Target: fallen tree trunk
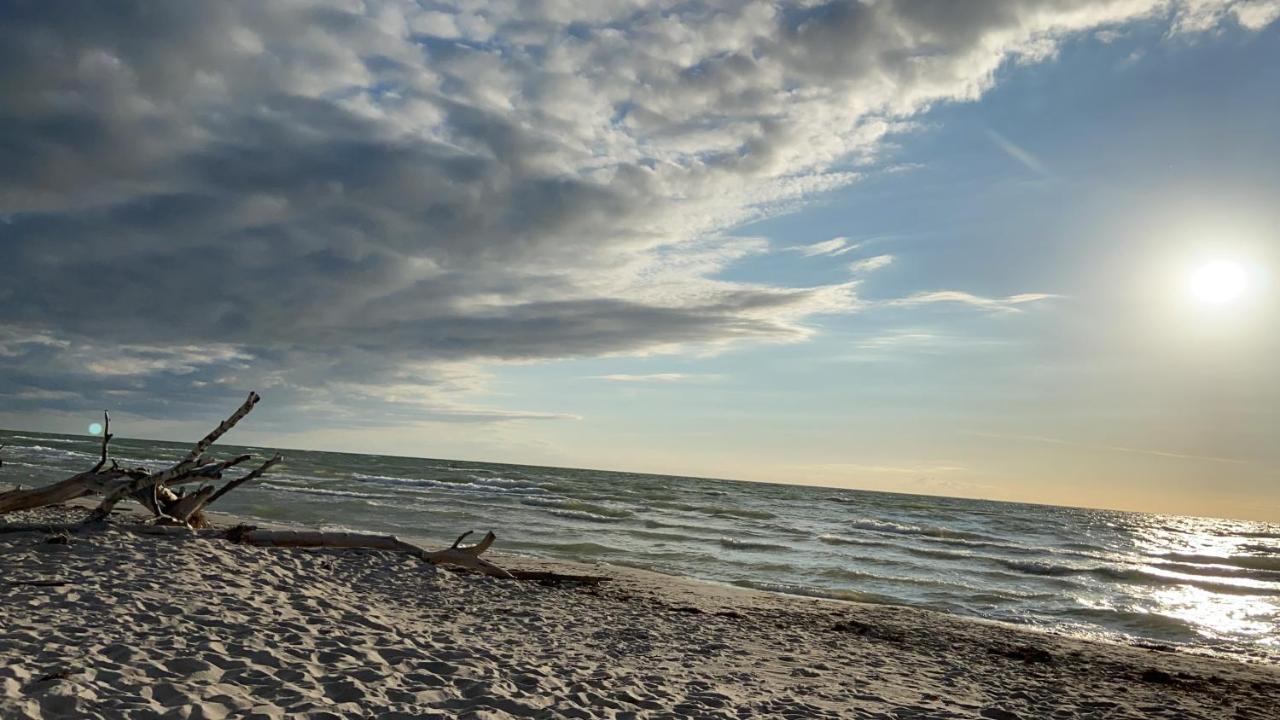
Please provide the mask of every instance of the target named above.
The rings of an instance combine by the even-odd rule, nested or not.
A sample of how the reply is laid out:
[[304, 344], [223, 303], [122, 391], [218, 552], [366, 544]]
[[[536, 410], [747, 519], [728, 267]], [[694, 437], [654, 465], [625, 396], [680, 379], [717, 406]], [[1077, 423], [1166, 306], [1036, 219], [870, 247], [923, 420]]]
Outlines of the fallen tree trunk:
[[472, 531], [465, 532], [447, 549], [431, 551], [389, 535], [358, 533], [263, 529], [243, 524], [224, 532], [209, 531], [204, 509], [231, 491], [263, 476], [284, 458], [277, 454], [242, 476], [220, 486], [204, 485], [190, 492], [173, 489], [182, 485], [222, 479], [222, 473], [252, 458], [247, 454], [223, 461], [211, 461], [204, 456], [212, 445], [251, 412], [261, 397], [252, 391], [241, 406], [195, 445], [180, 461], [155, 474], [143, 468], [123, 468], [109, 457], [110, 416], [105, 412], [100, 459], [91, 469], [46, 487], [0, 492], [0, 515], [63, 503], [97, 493], [104, 497], [83, 523], [76, 525], [35, 524], [0, 526], [0, 533], [25, 532], [88, 533], [104, 528], [117, 503], [131, 497], [151, 513], [153, 524], [134, 524], [121, 527], [147, 535], [176, 535], [223, 539], [257, 546], [383, 550], [410, 554], [430, 564], [453, 566], [497, 578], [555, 583], [564, 582], [595, 584], [609, 579], [605, 577], [503, 569], [480, 556], [493, 545], [497, 537], [489, 531], [479, 543], [467, 547], [460, 544]]
[[130, 478], [130, 473], [137, 472], [123, 469], [114, 469], [106, 472], [88, 471], [44, 487], [16, 489], [0, 494], [0, 515], [13, 512], [64, 503], [71, 500], [101, 492], [106, 489], [113, 488]]

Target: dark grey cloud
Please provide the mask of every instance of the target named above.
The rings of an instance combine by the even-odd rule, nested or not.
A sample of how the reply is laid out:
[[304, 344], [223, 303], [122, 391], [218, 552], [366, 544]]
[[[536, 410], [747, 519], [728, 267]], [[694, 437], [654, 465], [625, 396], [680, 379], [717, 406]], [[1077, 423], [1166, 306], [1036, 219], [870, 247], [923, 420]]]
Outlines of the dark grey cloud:
[[508, 412], [471, 409], [456, 399], [477, 386], [476, 363], [646, 352], [675, 346], [802, 339], [812, 314], [855, 310], [854, 285], [781, 289], [713, 279], [729, 262], [759, 250], [758, 241], [724, 236], [733, 226], [854, 178], [842, 169], [905, 119], [936, 102], [974, 97], [1010, 57], [1034, 57], [1068, 34], [1161, 14], [1180, 24], [1193, 13], [1225, 15], [1233, 3], [1126, 0], [837, 2], [469, 3], [304, 1], [242, 2], [10, 1], [0, 3], [0, 173], [0, 396], [10, 409], [72, 408], [119, 400], [136, 412], [175, 416], [248, 385], [352, 419], [374, 411], [469, 419], [509, 417]]

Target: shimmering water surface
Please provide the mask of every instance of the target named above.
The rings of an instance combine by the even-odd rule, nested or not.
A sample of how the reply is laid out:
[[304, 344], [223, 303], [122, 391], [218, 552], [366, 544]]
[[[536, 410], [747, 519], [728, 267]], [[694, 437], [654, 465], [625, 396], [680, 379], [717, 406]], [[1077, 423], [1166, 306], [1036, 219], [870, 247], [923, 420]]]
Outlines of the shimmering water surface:
[[[256, 518], [318, 527], [381, 531], [446, 543], [465, 529], [495, 530], [502, 550], [569, 560], [599, 560], [754, 588], [821, 597], [918, 605], [1087, 636], [1175, 645], [1280, 663], [1280, 525], [1275, 524], [611, 472], [290, 450], [285, 463], [258, 484], [229, 493], [217, 509]], [[0, 430], [4, 462], [0, 482], [32, 484], [64, 477], [93, 464], [98, 439]], [[156, 469], [183, 455], [188, 445], [119, 439], [112, 446], [122, 463]], [[221, 454], [270, 453], [261, 449], [218, 446]]]

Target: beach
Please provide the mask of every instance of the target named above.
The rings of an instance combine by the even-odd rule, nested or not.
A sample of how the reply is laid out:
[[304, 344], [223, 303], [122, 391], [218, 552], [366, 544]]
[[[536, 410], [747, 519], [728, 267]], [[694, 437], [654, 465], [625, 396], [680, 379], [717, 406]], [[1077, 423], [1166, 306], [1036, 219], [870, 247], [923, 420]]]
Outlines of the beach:
[[[290, 450], [283, 464], [218, 501], [216, 509], [258, 524], [285, 523], [296, 528], [393, 534], [432, 547], [447, 546], [463, 529], [492, 530], [501, 538], [497, 550], [554, 561], [608, 563], [758, 590], [821, 598], [929, 608], [963, 616], [1014, 623], [1074, 637], [1167, 645], [1280, 665], [1280, 524], [873, 492], [845, 489], [466, 461]], [[0, 431], [5, 477], [35, 486], [75, 475], [96, 462], [101, 441], [92, 437]], [[116, 437], [111, 451], [125, 466], [165, 467], [190, 449], [186, 444]], [[263, 448], [219, 444], [224, 455], [270, 456]]]
[[[116, 528], [64, 538], [29, 532], [0, 534], [4, 612], [0, 619], [0, 718], [503, 718], [507, 717], [718, 718], [1269, 718], [1280, 695], [1280, 667], [1152, 647], [1083, 640], [922, 609], [795, 597], [705, 583], [601, 563], [578, 565], [493, 553], [485, 556], [512, 567], [607, 575], [614, 580], [597, 586], [552, 586], [481, 577], [433, 567], [411, 557], [375, 551], [257, 548], [206, 537], [151, 537]], [[14, 513], [0, 524], [76, 521], [85, 510], [77, 507]]]

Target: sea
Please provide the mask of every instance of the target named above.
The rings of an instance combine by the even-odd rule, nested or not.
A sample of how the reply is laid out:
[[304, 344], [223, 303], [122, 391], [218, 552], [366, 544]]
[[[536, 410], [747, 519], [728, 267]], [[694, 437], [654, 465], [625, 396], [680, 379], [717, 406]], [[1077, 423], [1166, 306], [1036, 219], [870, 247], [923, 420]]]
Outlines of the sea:
[[[767, 591], [829, 599], [918, 606], [1078, 636], [1232, 656], [1249, 661], [1280, 663], [1280, 524], [698, 478], [448, 460], [289, 450], [285, 461], [261, 480], [226, 495], [214, 509], [252, 518], [312, 528], [390, 533], [429, 544], [447, 544], [464, 530], [494, 531], [500, 539], [494, 549], [545, 558], [606, 563]], [[99, 438], [0, 430], [0, 490], [12, 483], [43, 484], [92, 466], [99, 451]], [[112, 454], [124, 465], [162, 469], [187, 452], [189, 444], [116, 438]], [[218, 445], [219, 458], [247, 452], [266, 458], [271, 449]]]

